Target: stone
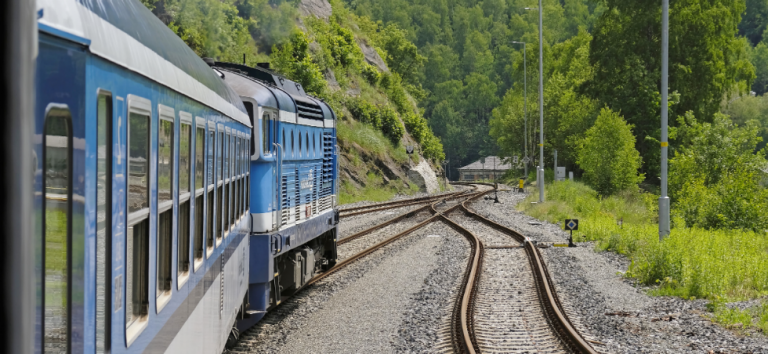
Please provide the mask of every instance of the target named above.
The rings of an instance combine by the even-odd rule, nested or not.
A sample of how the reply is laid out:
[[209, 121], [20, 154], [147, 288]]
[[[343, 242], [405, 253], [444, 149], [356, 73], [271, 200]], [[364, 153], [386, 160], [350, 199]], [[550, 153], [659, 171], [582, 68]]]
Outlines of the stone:
[[311, 15], [321, 19], [328, 20], [332, 13], [332, 6], [328, 0], [301, 0], [298, 7], [301, 15], [304, 16], [309, 16]]
[[408, 178], [419, 187], [420, 191], [431, 193], [436, 193], [439, 189], [439, 185], [435, 173], [432, 169], [427, 161], [422, 157], [420, 163], [408, 171]]
[[363, 41], [358, 40], [358, 45], [363, 53], [365, 59], [367, 63], [377, 68], [382, 72], [390, 72], [384, 60], [374, 48]]

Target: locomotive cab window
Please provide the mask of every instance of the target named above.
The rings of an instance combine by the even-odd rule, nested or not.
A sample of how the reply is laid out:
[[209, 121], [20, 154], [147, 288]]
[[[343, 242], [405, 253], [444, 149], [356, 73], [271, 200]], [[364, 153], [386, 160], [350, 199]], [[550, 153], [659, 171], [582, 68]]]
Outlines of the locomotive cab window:
[[72, 286], [71, 281], [72, 247], [71, 230], [72, 226], [71, 183], [72, 168], [71, 163], [72, 149], [71, 120], [70, 111], [65, 105], [51, 104], [47, 110], [44, 128], [43, 157], [44, 196], [43, 201], [44, 208], [43, 217], [43, 283], [42, 344], [46, 351], [68, 353], [71, 343], [71, 302]]
[[151, 119], [151, 101], [132, 95], [128, 95], [129, 116], [128, 127], [128, 170], [127, 207], [128, 211], [127, 222], [126, 245], [125, 310], [126, 338], [129, 346], [143, 330], [147, 324], [149, 305], [149, 195], [151, 154], [150, 153]]
[[157, 237], [157, 312], [161, 311], [170, 298], [172, 278], [172, 251], [173, 209], [174, 195], [173, 191], [174, 167], [174, 127], [175, 113], [173, 109], [159, 104], [159, 125], [157, 147], [157, 172], [158, 176], [157, 189], [158, 216]]
[[196, 272], [203, 260], [203, 253], [205, 249], [204, 241], [205, 201], [204, 188], [206, 185], [205, 179], [206, 153], [206, 122], [204, 118], [196, 117], [195, 140], [195, 153], [194, 194], [195, 210], [193, 250], [194, 264], [194, 269]]
[[192, 116], [188, 113], [184, 112], [180, 112], [178, 167], [179, 180], [178, 185], [179, 204], [177, 234], [177, 281], [179, 289], [185, 283], [188, 278], [190, 267], [190, 240], [191, 236], [190, 229], [190, 217], [192, 189], [191, 180], [192, 137]]

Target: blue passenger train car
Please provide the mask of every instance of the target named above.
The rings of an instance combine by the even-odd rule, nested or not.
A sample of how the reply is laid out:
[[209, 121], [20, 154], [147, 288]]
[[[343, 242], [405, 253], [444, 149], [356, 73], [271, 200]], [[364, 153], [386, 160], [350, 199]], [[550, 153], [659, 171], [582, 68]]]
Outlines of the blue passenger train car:
[[305, 93], [301, 85], [262, 68], [215, 61], [212, 66], [224, 75], [224, 79], [242, 98], [252, 124], [256, 143], [252, 148], [250, 171], [252, 176], [251, 207], [250, 263], [248, 308], [237, 326], [243, 330], [258, 321], [269, 310], [300, 289], [317, 273], [332, 267], [336, 262], [336, 234], [338, 221], [337, 200], [337, 166], [335, 114], [326, 103]]
[[[238, 316], [243, 317], [249, 286], [249, 258], [263, 256], [252, 251], [250, 202], [269, 192], [251, 189], [251, 171], [258, 171], [262, 180], [265, 173], [250, 164], [254, 141], [250, 119], [240, 97], [224, 82], [223, 75], [213, 70], [137, 0], [38, 0], [38, 45], [34, 142], [35, 172], [34, 185], [36, 290], [35, 352], [56, 353], [122, 353], [159, 352], [221, 353]], [[315, 199], [289, 204], [314, 213], [323, 207], [307, 208]], [[296, 159], [297, 173], [308, 173]], [[315, 142], [319, 148], [324, 133], [318, 132]], [[308, 128], [295, 133], [309, 134]]]

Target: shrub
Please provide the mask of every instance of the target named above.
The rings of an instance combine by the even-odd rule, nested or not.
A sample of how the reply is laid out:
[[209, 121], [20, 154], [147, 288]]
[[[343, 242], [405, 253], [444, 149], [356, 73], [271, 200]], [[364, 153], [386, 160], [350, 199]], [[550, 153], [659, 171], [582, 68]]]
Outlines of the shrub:
[[352, 98], [348, 100], [346, 105], [353, 117], [357, 120], [363, 123], [369, 124], [378, 130], [382, 130], [382, 123], [378, 108], [361, 98]]
[[715, 115], [712, 123], [699, 123], [690, 112], [680, 119], [676, 141], [680, 144], [670, 162], [670, 175], [669, 182], [674, 215], [681, 217], [689, 227], [744, 229], [754, 230], [759, 232], [768, 229], [768, 191], [760, 184], [763, 177], [761, 169], [767, 164], [762, 152], [754, 153], [755, 147], [761, 141], [758, 125], [751, 121], [742, 127], [735, 126], [728, 117], [720, 114]]
[[381, 106], [380, 108], [381, 126], [382, 132], [395, 144], [399, 143], [400, 140], [404, 134], [404, 129], [399, 119], [397, 114], [391, 107], [387, 106]]
[[367, 63], [363, 63], [361, 70], [361, 73], [366, 80], [372, 85], [377, 85], [381, 77], [381, 75], [377, 68]]
[[295, 81], [301, 84], [306, 92], [319, 96], [323, 96], [327, 85], [318, 65], [313, 61], [308, 52], [309, 46], [309, 41], [306, 35], [299, 30], [294, 30], [291, 34], [288, 41], [280, 47], [274, 45], [271, 61], [277, 71]]
[[593, 127], [588, 130], [579, 145], [577, 162], [584, 171], [583, 177], [586, 183], [592, 187], [599, 193], [603, 195], [609, 195], [625, 189], [635, 188], [645, 177], [637, 172], [642, 163], [639, 153], [635, 148], [635, 138], [632, 133], [631, 126], [618, 114], [605, 107], [600, 113]]

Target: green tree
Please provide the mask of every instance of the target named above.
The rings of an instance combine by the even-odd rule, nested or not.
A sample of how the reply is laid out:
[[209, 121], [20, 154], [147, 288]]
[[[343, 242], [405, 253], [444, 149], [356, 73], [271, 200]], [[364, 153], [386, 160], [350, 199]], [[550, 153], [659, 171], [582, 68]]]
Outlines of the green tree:
[[759, 95], [765, 94], [768, 90], [768, 45], [766, 41], [762, 41], [755, 47], [750, 49], [750, 60], [755, 68], [756, 77], [752, 86], [752, 90], [756, 92]]
[[764, 32], [768, 23], [768, 0], [746, 0], [746, 10], [741, 21], [738, 26], [739, 34], [746, 37], [750, 41], [752, 45], [756, 45], [762, 41], [764, 37]]
[[755, 152], [762, 150], [768, 142], [768, 96], [765, 95], [761, 96], [742, 96], [734, 99], [727, 103], [722, 112], [731, 117], [733, 123], [740, 127], [746, 126], [748, 122], [754, 122], [758, 129], [758, 135], [762, 138], [762, 142], [758, 143], [755, 148]]
[[327, 85], [318, 65], [312, 59], [309, 53], [309, 41], [305, 33], [299, 30], [295, 30], [290, 36], [289, 41], [280, 47], [274, 46], [271, 61], [277, 71], [298, 82], [302, 85], [305, 91], [311, 94], [323, 97], [324, 96]]
[[609, 195], [624, 190], [636, 188], [638, 183], [644, 179], [643, 175], [638, 173], [641, 163], [639, 152], [635, 149], [631, 126], [617, 113], [607, 108], [603, 108], [598, 116], [594, 126], [587, 131], [579, 147], [577, 162], [584, 171], [583, 177], [586, 183], [602, 195]]
[[768, 229], [768, 191], [760, 185], [761, 179], [765, 178], [765, 170], [768, 166], [763, 152], [755, 154], [755, 148], [762, 138], [758, 136], [758, 124], [754, 121], [749, 121], [743, 127], [736, 126], [726, 115], [716, 114], [711, 123], [697, 121], [690, 111], [684, 116], [678, 118], [679, 126], [676, 131], [675, 148], [674, 156], [670, 160], [670, 173], [669, 177], [670, 195], [673, 205], [673, 212], [684, 220], [687, 226], [697, 226], [705, 228], [730, 228], [749, 229], [757, 231]]
[[[594, 99], [622, 113], [635, 128], [638, 149], [646, 161], [644, 170], [654, 177], [658, 175], [658, 140], [659, 136], [661, 43], [661, 9], [657, 1], [645, 0], [630, 1], [606, 0], [607, 9], [598, 20], [594, 30], [590, 56], [595, 71], [594, 78], [585, 83], [584, 91]], [[737, 37], [737, 26], [745, 9], [744, 0], [715, 0], [709, 1], [684, 0], [671, 2], [670, 15], [670, 91], [679, 93], [679, 102], [671, 107], [670, 120], [674, 126], [675, 117], [690, 111], [708, 121], [719, 109], [722, 98], [739, 82], [749, 84], [754, 77], [754, 69], [747, 59], [744, 40]]]

